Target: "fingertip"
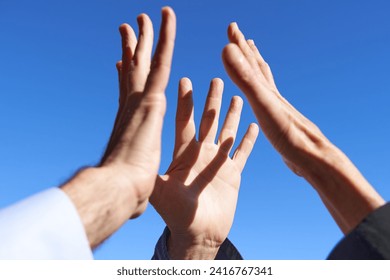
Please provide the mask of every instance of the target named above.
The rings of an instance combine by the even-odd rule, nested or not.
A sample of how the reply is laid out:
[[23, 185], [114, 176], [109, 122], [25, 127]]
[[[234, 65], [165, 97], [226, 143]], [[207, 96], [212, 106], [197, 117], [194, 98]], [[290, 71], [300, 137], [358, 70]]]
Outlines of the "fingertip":
[[164, 13], [174, 14], [174, 10], [169, 6], [164, 6], [164, 8], [163, 6], [161, 10], [163, 14]]
[[237, 25], [237, 23], [235, 22], [233, 22], [229, 24], [227, 31], [228, 38], [230, 42], [233, 42], [234, 38], [233, 33], [234, 35], [234, 31]]
[[[230, 103], [229, 110], [228, 112], [233, 114], [237, 116], [233, 118], [239, 117], [238, 118], [238, 123], [242, 111], [243, 105], [243, 101], [241, 97], [237, 96], [233, 96]], [[237, 119], [236, 120], [237, 122]]]
[[229, 25], [228, 30], [228, 37], [230, 41], [230, 42], [237, 43], [239, 42], [241, 36], [244, 37], [243, 33], [240, 30], [238, 26], [237, 22], [233, 22]]
[[167, 40], [171, 41], [173, 47], [176, 34], [176, 16], [172, 8], [168, 6], [162, 8], [162, 17], [160, 31], [160, 39], [162, 34], [164, 34], [165, 38], [165, 40]]
[[137, 21], [139, 29], [140, 34], [138, 35], [140, 36], [141, 33], [148, 34], [153, 34], [153, 24], [150, 18], [147, 14], [143, 13], [137, 17]]
[[235, 95], [237, 96], [233, 96], [232, 99], [232, 104], [237, 107], [242, 107], [243, 105], [243, 99], [239, 96]]
[[192, 85], [192, 84], [191, 80], [187, 77], [184, 77], [180, 79], [180, 85], [184, 86], [188, 86], [187, 87]]
[[251, 123], [248, 128], [248, 132], [247, 133], [248, 137], [253, 143], [254, 144], [258, 137], [260, 129], [259, 128], [258, 124], [254, 123]]
[[118, 27], [120, 28], [118, 28], [121, 35], [123, 36], [127, 30], [129, 26], [127, 23], [123, 23]]
[[119, 72], [121, 70], [122, 66], [122, 60], [120, 60], [116, 62], [116, 68]]
[[134, 31], [130, 25], [126, 23], [124, 23], [119, 26], [119, 31], [123, 42], [124, 41], [128, 41], [132, 44], [137, 41], [136, 40], [136, 39]]
[[250, 39], [252, 40], [247, 40], [247, 42], [252, 51], [255, 55], [256, 57], [261, 59], [262, 61], [263, 59], [254, 41], [255, 40]]
[[126, 28], [130, 25], [127, 23], [124, 23], [120, 24], [119, 28], [120, 30], [124, 28]]
[[256, 138], [259, 133], [259, 129], [260, 131], [259, 125], [256, 123], [252, 123], [249, 125], [249, 129], [250, 129], [252, 133], [256, 134]]
[[229, 30], [232, 31], [236, 29], [238, 29], [239, 31], [238, 24], [237, 22], [231, 22], [228, 27]]
[[182, 96], [186, 95], [192, 91], [192, 83], [190, 79], [186, 77], [184, 77], [180, 79], [179, 84], [179, 94]]
[[211, 81], [210, 86], [217, 87], [218, 89], [222, 89], [223, 91], [224, 84], [223, 80], [221, 78], [217, 77], [215, 79], [214, 77]]
[[174, 20], [176, 17], [174, 10], [169, 6], [164, 6], [166, 7], [163, 7], [161, 11], [164, 18], [165, 17], [172, 17]]
[[142, 13], [138, 15], [137, 18], [137, 22], [140, 23], [141, 22], [148, 17], [148, 15], [144, 13]]

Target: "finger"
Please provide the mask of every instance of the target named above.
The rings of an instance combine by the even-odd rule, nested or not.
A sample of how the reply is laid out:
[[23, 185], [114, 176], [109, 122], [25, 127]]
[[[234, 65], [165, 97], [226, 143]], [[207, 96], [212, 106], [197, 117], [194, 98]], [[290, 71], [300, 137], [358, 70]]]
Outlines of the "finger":
[[122, 58], [123, 66], [126, 71], [128, 71], [130, 64], [134, 54], [137, 43], [137, 39], [133, 29], [127, 24], [123, 24], [119, 27], [120, 35], [121, 33], [122, 45]]
[[182, 78], [179, 83], [179, 88], [177, 109], [176, 116], [176, 134], [174, 154], [174, 159], [181, 147], [185, 146], [195, 139], [195, 135], [194, 112], [192, 93], [193, 92], [191, 80], [187, 78]]
[[[121, 59], [120, 62], [119, 60], [116, 64], [116, 67], [118, 75], [118, 79], [119, 85], [121, 84], [122, 76], [122, 70], [123, 64]], [[121, 98], [121, 95], [120, 96]]]
[[136, 37], [132, 28], [127, 24], [123, 24], [118, 28], [121, 36], [122, 50], [122, 59], [116, 63], [116, 68], [118, 73], [119, 87], [119, 109], [118, 109], [110, 139], [108, 144], [104, 155], [102, 158], [101, 162], [104, 162], [109, 154], [111, 153], [113, 143], [115, 143], [119, 135], [119, 128], [121, 125], [125, 108], [127, 87], [127, 74], [122, 74], [128, 72], [131, 59], [132, 59], [137, 41]]
[[120, 33], [122, 42], [122, 59], [120, 75], [120, 96], [119, 100], [120, 104], [124, 105], [127, 93], [128, 85], [128, 75], [130, 67], [131, 62], [136, 48], [137, 40], [133, 29], [127, 24], [122, 24], [119, 28]]
[[206, 101], [202, 117], [200, 126], [199, 139], [200, 142], [206, 142], [215, 143], [216, 134], [218, 129], [218, 121], [219, 117], [223, 91], [224, 85], [222, 79], [216, 78], [211, 81], [208, 95]]
[[[121, 84], [122, 76], [122, 61], [118, 61], [116, 64], [116, 68], [118, 73], [118, 76], [119, 84]], [[120, 94], [119, 97], [119, 107], [117, 115], [120, 116], [122, 113], [123, 108], [124, 104], [124, 100], [123, 99], [124, 95]], [[114, 132], [117, 125], [117, 124], [119, 121], [119, 117], [117, 117], [115, 121], [114, 128]]]
[[[109, 142], [107, 146], [106, 153], [111, 151], [112, 142], [116, 140], [118, 136], [118, 127], [121, 121], [123, 113], [125, 102], [125, 94], [121, 94], [121, 90], [120, 89], [119, 100], [119, 106], [115, 120], [111, 136]], [[123, 65], [122, 60], [121, 60], [116, 63], [116, 68], [118, 73], [118, 77], [119, 85], [121, 85], [122, 77], [122, 71]]]
[[236, 150], [235, 151], [232, 159], [236, 164], [240, 171], [242, 171], [251, 152], [253, 148], [255, 142], [259, 133], [259, 128], [257, 124], [253, 123], [248, 127], [248, 129]]
[[120, 81], [120, 76], [122, 68], [122, 61], [121, 60], [116, 63], [116, 68], [118, 72], [118, 77]]
[[139, 28], [139, 32], [138, 41], [135, 51], [132, 63], [130, 66], [130, 76], [129, 85], [131, 86], [130, 91], [131, 93], [136, 92], [143, 92], [149, 71], [150, 70], [151, 56], [153, 44], [153, 39], [154, 35], [152, 22], [149, 17], [145, 14], [140, 14], [137, 18]]
[[122, 37], [122, 46], [123, 50], [122, 57], [121, 82], [120, 87], [120, 104], [114, 129], [118, 133], [122, 132], [118, 128], [126, 122], [126, 116], [133, 113], [133, 111], [129, 111], [129, 104], [137, 100], [137, 97], [132, 93], [139, 93], [143, 91], [150, 66], [150, 59], [153, 41], [153, 26], [148, 16], [142, 13], [137, 19], [139, 27], [139, 35], [138, 44], [134, 31], [129, 25], [125, 24], [120, 26], [120, 30]]
[[145, 94], [152, 96], [156, 95], [159, 96], [164, 94], [166, 88], [168, 83], [173, 54], [174, 44], [176, 32], [176, 18], [175, 14], [171, 8], [167, 7], [162, 9], [162, 22], [160, 30], [159, 40], [153, 60], [151, 65], [151, 69], [146, 86], [145, 90]]
[[285, 99], [284, 99], [278, 91], [275, 83], [271, 69], [268, 64], [263, 58], [260, 53], [253, 40], [247, 40], [248, 44], [251, 48], [254, 54], [260, 68], [266, 80], [269, 84], [274, 90], [272, 92], [279, 97], [282, 102], [289, 107], [294, 110], [297, 110]]
[[219, 136], [218, 143], [220, 144], [220, 148], [229, 154], [235, 140], [240, 119], [243, 104], [243, 100], [238, 96], [234, 96], [231, 101], [224, 123]]
[[257, 62], [265, 78], [271, 86], [273, 86], [276, 90], [276, 85], [274, 81], [273, 75], [271, 69], [268, 64], [264, 59], [260, 53], [253, 40], [247, 40], [248, 44], [252, 50], [252, 51]]
[[249, 63], [256, 74], [257, 75], [262, 79], [264, 79], [263, 74], [256, 60], [255, 56], [244, 35], [239, 29], [237, 23], [234, 22], [229, 25], [228, 30], [228, 34], [229, 40], [239, 46], [239, 47]]

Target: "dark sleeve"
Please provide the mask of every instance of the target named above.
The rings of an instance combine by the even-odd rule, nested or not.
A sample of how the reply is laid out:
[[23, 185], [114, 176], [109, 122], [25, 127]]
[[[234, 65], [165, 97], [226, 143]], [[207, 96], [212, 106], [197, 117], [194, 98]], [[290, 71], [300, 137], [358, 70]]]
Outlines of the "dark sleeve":
[[384, 259], [390, 259], [390, 203], [387, 204], [379, 208], [369, 215], [351, 232], [342, 239], [332, 251], [328, 257], [329, 260], [342, 259], [355, 260], [359, 259], [362, 260], [377, 259], [375, 260]]
[[[226, 239], [221, 246], [216, 256], [215, 260], [241, 260], [243, 259], [241, 255], [232, 243], [227, 239]], [[169, 236], [170, 232], [168, 228], [166, 227], [162, 235], [159, 239], [155, 247], [154, 256], [153, 254], [152, 260], [170, 260], [167, 247], [167, 240]]]

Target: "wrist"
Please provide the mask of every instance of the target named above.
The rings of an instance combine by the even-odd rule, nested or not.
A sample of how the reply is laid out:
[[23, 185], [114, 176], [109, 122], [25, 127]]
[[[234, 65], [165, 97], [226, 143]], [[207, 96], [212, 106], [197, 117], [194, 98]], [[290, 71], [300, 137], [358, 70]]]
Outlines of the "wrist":
[[337, 187], [338, 191], [342, 188], [347, 188], [370, 185], [369, 184], [350, 160], [341, 150], [328, 141], [327, 145], [323, 145], [317, 150], [315, 154], [311, 155], [309, 162], [309, 166], [304, 167], [303, 176], [316, 190], [318, 192], [325, 195], [335, 193]]
[[195, 238], [180, 234], [173, 234], [171, 233], [168, 237], [167, 242], [167, 246], [169, 255], [171, 259], [186, 260], [214, 260], [217, 254], [221, 244], [205, 238]]
[[301, 174], [306, 180], [310, 182], [317, 191], [321, 191], [322, 187], [327, 186], [326, 182], [334, 176], [329, 176], [338, 170], [341, 170], [339, 164], [340, 166], [340, 161], [344, 161], [344, 158], [342, 156], [342, 152], [327, 139], [324, 136], [324, 139], [321, 139], [321, 143], [319, 143], [312, 146], [316, 147], [306, 154], [302, 164], [299, 169]]

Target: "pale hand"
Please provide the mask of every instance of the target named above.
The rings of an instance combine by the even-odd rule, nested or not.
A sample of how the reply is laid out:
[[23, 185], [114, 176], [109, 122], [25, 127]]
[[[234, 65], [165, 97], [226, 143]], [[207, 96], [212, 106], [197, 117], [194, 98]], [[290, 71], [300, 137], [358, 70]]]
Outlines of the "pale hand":
[[218, 128], [218, 121], [222, 98], [223, 82], [219, 79], [214, 79], [211, 83], [200, 127], [199, 140], [196, 140], [196, 134], [193, 116], [192, 86], [189, 79], [184, 78], [180, 81], [176, 120], [176, 134], [173, 160], [166, 174], [161, 176], [157, 179], [156, 186], [150, 200], [153, 205], [165, 221], [171, 233], [168, 245], [170, 257], [176, 259], [214, 259], [219, 248], [226, 238], [232, 225], [236, 207], [242, 171], [258, 134], [258, 128], [257, 124], [251, 124], [237, 149], [231, 158], [229, 155], [236, 137], [242, 106], [242, 99], [236, 95], [232, 100], [224, 123], [216, 144], [215, 139]]

